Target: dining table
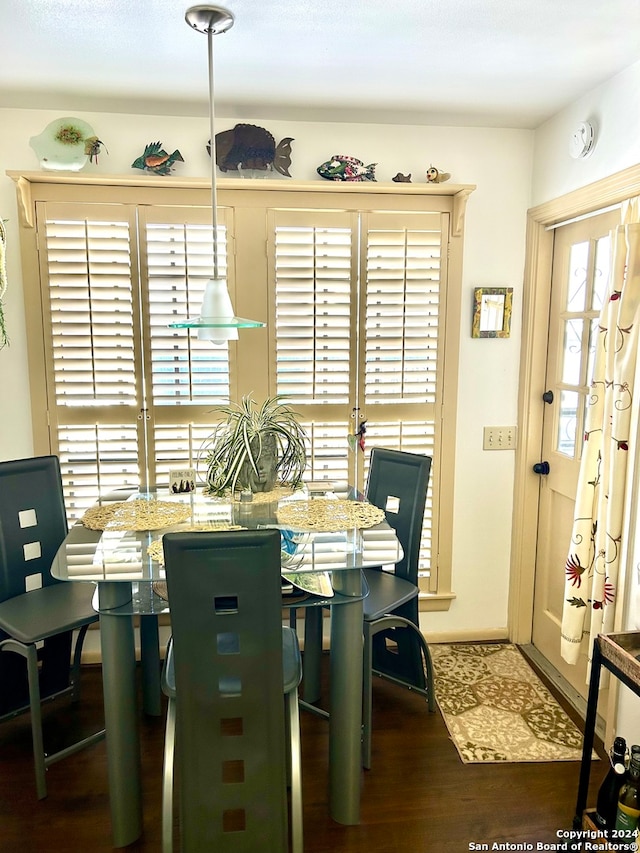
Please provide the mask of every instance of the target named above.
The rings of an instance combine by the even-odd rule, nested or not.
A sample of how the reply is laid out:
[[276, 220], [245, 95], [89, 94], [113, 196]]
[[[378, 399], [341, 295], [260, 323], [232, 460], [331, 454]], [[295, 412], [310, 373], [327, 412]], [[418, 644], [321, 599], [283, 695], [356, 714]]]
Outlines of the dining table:
[[[282, 532], [283, 607], [330, 607], [329, 769], [328, 796], [330, 817], [343, 825], [359, 824], [361, 780], [362, 646], [363, 599], [368, 592], [360, 569], [394, 563], [402, 558], [402, 548], [382, 512], [367, 504], [365, 497], [347, 484], [321, 482], [293, 490], [281, 486], [268, 493], [216, 497], [200, 487], [188, 493], [173, 493], [167, 488], [117, 489], [97, 498], [94, 506], [71, 527], [53, 562], [52, 573], [58, 580], [96, 584], [94, 604], [99, 615], [109, 791], [113, 847], [124, 847], [136, 841], [143, 833], [142, 789], [134, 623], [139, 623], [141, 656], [143, 711], [154, 715], [162, 713], [158, 616], [170, 612], [162, 555], [161, 536], [168, 531], [276, 527]], [[317, 524], [318, 510], [326, 522]]]

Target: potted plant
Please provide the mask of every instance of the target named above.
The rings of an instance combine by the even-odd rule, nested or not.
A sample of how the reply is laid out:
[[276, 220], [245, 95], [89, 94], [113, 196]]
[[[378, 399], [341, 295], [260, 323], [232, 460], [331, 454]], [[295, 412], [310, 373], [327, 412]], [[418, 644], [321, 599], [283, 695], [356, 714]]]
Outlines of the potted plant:
[[205, 444], [207, 470], [206, 479], [210, 490], [218, 495], [239, 490], [249, 490], [253, 492], [270, 492], [278, 482], [295, 487], [301, 483], [307, 460], [307, 436], [297, 419], [297, 414], [285, 403], [282, 394], [267, 398], [260, 406], [249, 396], [243, 397], [241, 403], [218, 408], [224, 419], [218, 424]]

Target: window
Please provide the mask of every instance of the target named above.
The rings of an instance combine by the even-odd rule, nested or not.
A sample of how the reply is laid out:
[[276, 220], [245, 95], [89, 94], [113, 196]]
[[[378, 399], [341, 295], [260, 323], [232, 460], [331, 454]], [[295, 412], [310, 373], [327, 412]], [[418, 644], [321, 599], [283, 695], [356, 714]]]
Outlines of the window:
[[[168, 324], [174, 319], [196, 314], [212, 267], [210, 212], [206, 190], [183, 186], [143, 187], [97, 186], [41, 180], [38, 174], [31, 185], [40, 255], [38, 292], [26, 293], [34, 374], [43, 369], [32, 390], [36, 450], [60, 455], [70, 519], [80, 516], [98, 492], [128, 485], [167, 482], [170, 468], [197, 466], [202, 447], [214, 424], [216, 406], [252, 393], [256, 400], [275, 393], [288, 395], [309, 434], [309, 478], [365, 484], [370, 446], [379, 445], [432, 455], [434, 460], [422, 541], [421, 580], [423, 592], [447, 597], [450, 573], [450, 516], [452, 501], [453, 462], [446, 443], [454, 425], [461, 243], [450, 222], [461, 222], [454, 196], [429, 191], [371, 190], [362, 186], [282, 189], [269, 182], [221, 182], [219, 220], [222, 261], [237, 314], [267, 320], [267, 329], [241, 332], [239, 342], [218, 348]], [[364, 423], [364, 454], [352, 439]], [[24, 228], [26, 245], [32, 232]]]

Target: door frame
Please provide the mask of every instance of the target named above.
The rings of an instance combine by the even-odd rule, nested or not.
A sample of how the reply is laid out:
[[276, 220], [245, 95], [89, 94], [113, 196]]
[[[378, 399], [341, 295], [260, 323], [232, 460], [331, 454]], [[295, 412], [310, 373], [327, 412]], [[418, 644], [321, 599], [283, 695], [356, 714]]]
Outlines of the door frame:
[[[553, 243], [553, 230], [547, 230], [550, 226], [621, 203], [640, 194], [640, 163], [528, 210], [527, 217], [518, 406], [518, 432], [520, 439], [516, 449], [512, 527], [508, 617], [508, 632], [511, 642], [524, 645], [531, 643], [538, 519], [539, 477], [532, 470], [534, 464], [540, 460], [544, 409], [542, 398], [546, 365]], [[621, 630], [622, 605], [616, 614], [615, 630]]]

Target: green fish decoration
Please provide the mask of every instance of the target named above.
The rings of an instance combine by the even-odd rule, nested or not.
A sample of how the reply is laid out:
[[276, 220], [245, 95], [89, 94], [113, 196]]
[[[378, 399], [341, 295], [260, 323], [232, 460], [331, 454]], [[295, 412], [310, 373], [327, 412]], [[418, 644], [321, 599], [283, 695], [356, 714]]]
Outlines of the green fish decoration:
[[180, 152], [176, 149], [172, 154], [168, 154], [163, 148], [161, 142], [152, 142], [146, 146], [143, 154], [132, 163], [132, 168], [144, 170], [157, 175], [169, 175], [176, 161], [185, 162]]
[[338, 181], [352, 181], [356, 182], [367, 181], [376, 181], [375, 173], [376, 163], [366, 165], [360, 160], [351, 156], [337, 154], [329, 160], [317, 167], [317, 172], [323, 179]]

